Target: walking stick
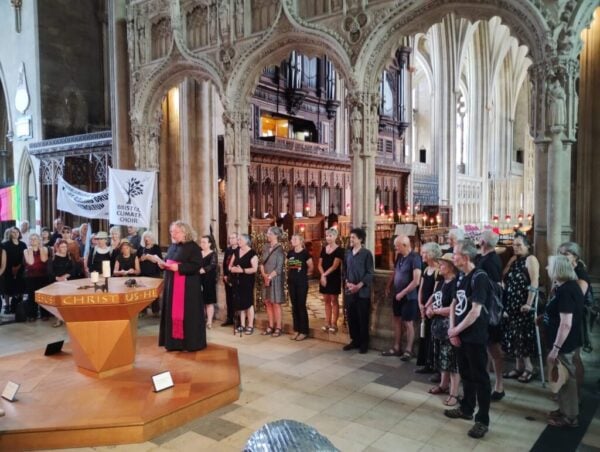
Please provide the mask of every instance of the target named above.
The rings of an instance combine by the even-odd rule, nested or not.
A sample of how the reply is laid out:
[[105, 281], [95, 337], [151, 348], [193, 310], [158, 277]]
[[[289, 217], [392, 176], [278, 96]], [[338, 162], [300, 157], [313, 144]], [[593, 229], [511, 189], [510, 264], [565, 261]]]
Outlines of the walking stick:
[[537, 347], [539, 359], [540, 372], [542, 384], [542, 387], [545, 388], [546, 386], [545, 375], [544, 370], [542, 348], [541, 343], [540, 330], [539, 326], [536, 320], [538, 311], [539, 293], [539, 289], [535, 291], [534, 300], [534, 320], [536, 336]]

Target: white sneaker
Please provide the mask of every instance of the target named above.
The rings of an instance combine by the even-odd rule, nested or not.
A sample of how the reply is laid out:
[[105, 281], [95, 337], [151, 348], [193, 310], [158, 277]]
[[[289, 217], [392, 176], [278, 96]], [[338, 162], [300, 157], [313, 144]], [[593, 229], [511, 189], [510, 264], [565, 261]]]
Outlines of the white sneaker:
[[321, 330], [324, 332], [328, 332], [330, 327], [329, 325], [323, 325], [325, 326], [321, 327]]

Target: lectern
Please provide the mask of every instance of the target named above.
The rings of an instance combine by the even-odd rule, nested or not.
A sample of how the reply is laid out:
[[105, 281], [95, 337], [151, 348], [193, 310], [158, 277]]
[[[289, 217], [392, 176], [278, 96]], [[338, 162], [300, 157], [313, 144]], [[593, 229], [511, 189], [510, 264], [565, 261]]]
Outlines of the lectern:
[[56, 282], [35, 292], [35, 301], [57, 317], [65, 321], [72, 346], [75, 362], [80, 372], [98, 378], [106, 377], [132, 368], [135, 359], [138, 313], [147, 306], [160, 295], [163, 283], [162, 279], [142, 277], [136, 278], [137, 287], [129, 287], [125, 285], [126, 278], [110, 278], [108, 284], [108, 292], [99, 293], [94, 291], [93, 286], [85, 286], [88, 280], [79, 280]]

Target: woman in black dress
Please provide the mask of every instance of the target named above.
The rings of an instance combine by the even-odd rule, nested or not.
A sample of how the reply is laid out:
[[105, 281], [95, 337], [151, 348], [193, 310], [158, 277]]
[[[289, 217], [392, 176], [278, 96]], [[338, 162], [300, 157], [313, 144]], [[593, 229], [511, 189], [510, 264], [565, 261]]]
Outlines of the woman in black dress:
[[417, 366], [422, 366], [415, 370], [415, 373], [434, 373], [433, 346], [431, 335], [431, 321], [425, 314], [425, 306], [433, 293], [439, 276], [439, 268], [437, 259], [442, 255], [440, 246], [436, 243], [432, 242], [428, 242], [423, 245], [421, 252], [422, 259], [426, 267], [422, 273], [418, 296], [418, 304], [421, 315], [421, 321], [425, 323], [425, 327], [424, 336], [420, 338], [418, 347], [417, 362]]
[[140, 274], [140, 264], [137, 255], [132, 250], [131, 243], [126, 239], [122, 239], [119, 249], [119, 252], [116, 256], [114, 271], [114, 276], [134, 276]]
[[344, 250], [339, 247], [336, 242], [338, 235], [338, 230], [331, 228], [326, 231], [326, 245], [321, 251], [318, 267], [321, 276], [320, 278], [319, 291], [323, 296], [325, 307], [325, 324], [321, 329], [325, 332], [336, 333], [338, 329], [337, 325], [339, 314], [339, 306], [338, 297], [341, 292], [341, 265], [344, 258]]
[[99, 231], [94, 237], [95, 245], [91, 249], [87, 257], [87, 267], [88, 273], [97, 272], [101, 275], [103, 271], [102, 266], [102, 262], [107, 261], [111, 262], [111, 268], [112, 270], [111, 253], [111, 249], [108, 245], [108, 234], [103, 231]]
[[251, 238], [246, 234], [241, 234], [238, 239], [239, 248], [229, 268], [234, 298], [234, 310], [239, 312], [240, 316], [240, 324], [238, 329], [241, 333], [242, 329], [248, 336], [254, 332], [254, 289], [256, 274], [258, 270], [258, 257], [254, 251], [250, 248], [251, 244]]
[[6, 268], [4, 272], [5, 312], [15, 313], [16, 304], [22, 297], [25, 290], [24, 269], [24, 261], [23, 252], [27, 249], [27, 245], [21, 241], [21, 235], [20, 230], [16, 227], [9, 228], [9, 239], [2, 244], [6, 254]]
[[289, 250], [287, 255], [288, 263], [288, 288], [292, 305], [293, 327], [296, 334], [290, 338], [292, 340], [301, 341], [307, 338], [309, 333], [309, 322], [306, 304], [308, 289], [308, 278], [313, 269], [313, 261], [305, 246], [303, 237], [298, 234], [294, 234], [291, 239], [292, 249]]
[[[137, 250], [137, 254], [140, 265], [140, 276], [159, 278], [161, 277], [161, 271], [157, 261], [162, 259], [162, 253], [160, 247], [155, 242], [154, 234], [150, 231], [145, 231], [142, 235], [141, 244], [143, 245]], [[152, 316], [157, 317], [160, 310], [160, 303], [158, 298], [152, 302], [151, 306]]]
[[197, 351], [206, 348], [206, 336], [204, 310], [199, 273], [202, 256], [200, 248], [194, 240], [194, 232], [188, 224], [179, 220], [170, 224], [170, 232], [172, 243], [167, 252], [166, 259], [159, 261], [159, 266], [164, 270], [163, 306], [159, 331], [159, 346], [163, 346], [169, 351]]
[[[64, 239], [59, 239], [55, 245], [56, 251], [52, 259], [50, 266], [50, 276], [51, 282], [65, 281], [71, 279], [71, 278], [75, 271], [75, 265], [68, 251], [68, 244]], [[51, 326], [56, 327], [60, 327], [64, 322], [60, 319], [56, 319], [55, 323]]]
[[214, 308], [217, 301], [216, 289], [217, 275], [217, 264], [218, 266], [217, 256], [210, 236], [202, 236], [200, 240], [200, 245], [202, 256], [201, 267], [199, 272], [201, 281], [203, 296], [206, 312], [207, 321], [206, 326], [208, 329], [212, 329], [212, 323], [214, 315]]

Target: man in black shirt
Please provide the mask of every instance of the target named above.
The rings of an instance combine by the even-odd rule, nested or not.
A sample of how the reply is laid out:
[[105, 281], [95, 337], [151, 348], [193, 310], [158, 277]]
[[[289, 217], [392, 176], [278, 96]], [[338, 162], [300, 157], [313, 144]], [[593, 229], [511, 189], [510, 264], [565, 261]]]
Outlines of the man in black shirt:
[[488, 310], [489, 299], [491, 295], [489, 279], [484, 272], [476, 272], [474, 262], [477, 255], [477, 251], [473, 243], [468, 240], [458, 241], [454, 251], [453, 261], [455, 265], [461, 272], [458, 276], [455, 295], [452, 306], [448, 335], [452, 344], [457, 347], [457, 358], [460, 376], [463, 382], [464, 396], [458, 408], [443, 411], [447, 417], [454, 418], [472, 419], [476, 404], [480, 407], [475, 417], [475, 424], [467, 434], [474, 438], [481, 438], [487, 433], [489, 425], [489, 412], [491, 384], [487, 370], [487, 354], [486, 347], [488, 336], [489, 315]]
[[[502, 279], [502, 263], [495, 249], [500, 236], [491, 230], [486, 230], [481, 234], [480, 241], [481, 254], [477, 260], [476, 267], [485, 271], [492, 282], [496, 283], [500, 283]], [[488, 352], [493, 362], [495, 377], [495, 386], [491, 396], [491, 401], [500, 401], [505, 395], [503, 384], [504, 359], [501, 346], [502, 336], [502, 330], [499, 324], [495, 326], [489, 325]]]

